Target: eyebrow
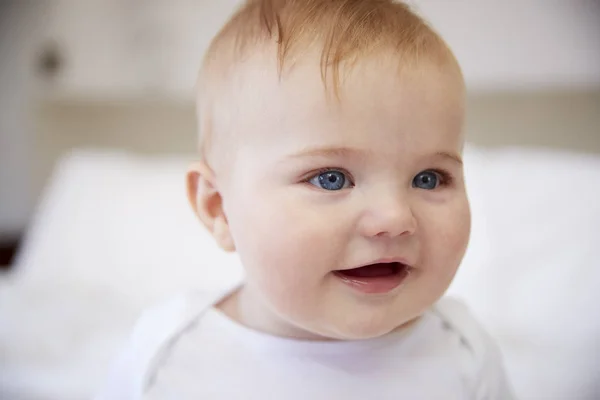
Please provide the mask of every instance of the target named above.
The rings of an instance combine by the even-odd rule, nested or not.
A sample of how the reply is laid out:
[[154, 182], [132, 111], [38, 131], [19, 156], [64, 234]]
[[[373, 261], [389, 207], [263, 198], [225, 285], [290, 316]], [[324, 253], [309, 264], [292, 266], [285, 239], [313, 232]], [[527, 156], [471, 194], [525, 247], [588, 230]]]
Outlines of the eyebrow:
[[463, 165], [463, 161], [460, 155], [458, 154], [447, 152], [436, 152], [435, 154], [443, 158], [449, 159], [457, 163], [462, 166]]
[[[326, 157], [349, 158], [364, 158], [369, 155], [373, 155], [373, 152], [347, 147], [318, 147], [314, 148], [308, 148], [290, 156], [292, 158], [315, 157]], [[464, 164], [460, 154], [443, 151], [434, 153], [434, 155], [443, 158], [448, 159], [462, 166]]]
[[369, 152], [349, 147], [316, 147], [314, 148], [308, 148], [301, 151], [292, 155], [291, 158], [312, 157], [332, 157], [345, 158], [349, 157], [358, 158], [364, 158]]

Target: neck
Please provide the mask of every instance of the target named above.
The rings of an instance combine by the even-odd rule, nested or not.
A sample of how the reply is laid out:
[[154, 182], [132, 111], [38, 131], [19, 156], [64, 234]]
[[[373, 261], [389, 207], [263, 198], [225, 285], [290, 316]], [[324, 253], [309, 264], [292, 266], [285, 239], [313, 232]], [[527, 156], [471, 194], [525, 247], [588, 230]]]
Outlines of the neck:
[[319, 341], [334, 340], [329, 338], [304, 330], [292, 324], [279, 316], [265, 304], [257, 293], [253, 290], [251, 286], [245, 284], [229, 296], [220, 302], [216, 307], [233, 320], [242, 325], [254, 330], [275, 336], [300, 340]]

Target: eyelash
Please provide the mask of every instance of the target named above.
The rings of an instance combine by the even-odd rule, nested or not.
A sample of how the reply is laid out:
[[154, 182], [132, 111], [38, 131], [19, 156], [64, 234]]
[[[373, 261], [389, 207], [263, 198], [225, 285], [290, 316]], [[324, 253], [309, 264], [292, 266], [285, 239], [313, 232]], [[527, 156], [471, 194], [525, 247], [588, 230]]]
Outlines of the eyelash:
[[[308, 183], [312, 178], [323, 173], [331, 171], [338, 171], [343, 173], [349, 180], [351, 185], [355, 187], [355, 182], [353, 176], [345, 169], [337, 167], [326, 167], [313, 171], [305, 178], [303, 180], [304, 183]], [[439, 175], [440, 179], [440, 186], [445, 187], [449, 186], [454, 182], [454, 178], [448, 171], [441, 169], [426, 169], [419, 172], [418, 174], [425, 172], [433, 172]]]

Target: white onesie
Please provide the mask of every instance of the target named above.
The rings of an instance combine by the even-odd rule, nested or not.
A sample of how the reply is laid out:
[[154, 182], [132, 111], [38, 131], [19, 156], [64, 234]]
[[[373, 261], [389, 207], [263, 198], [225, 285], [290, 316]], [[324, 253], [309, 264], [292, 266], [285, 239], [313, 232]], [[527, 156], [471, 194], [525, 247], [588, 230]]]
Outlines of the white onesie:
[[137, 324], [128, 346], [119, 359], [106, 385], [96, 400], [154, 400], [241, 399], [248, 400], [283, 399], [287, 400], [376, 399], [442, 399], [446, 400], [461, 399], [511, 400], [513, 396], [504, 374], [501, 357], [495, 344], [470, 315], [461, 303], [450, 299], [440, 301], [416, 323], [409, 328], [374, 339], [355, 341], [312, 342], [276, 337], [251, 330], [234, 322], [214, 307], [225, 294], [221, 293], [213, 295], [196, 293], [184, 295], [145, 313]]

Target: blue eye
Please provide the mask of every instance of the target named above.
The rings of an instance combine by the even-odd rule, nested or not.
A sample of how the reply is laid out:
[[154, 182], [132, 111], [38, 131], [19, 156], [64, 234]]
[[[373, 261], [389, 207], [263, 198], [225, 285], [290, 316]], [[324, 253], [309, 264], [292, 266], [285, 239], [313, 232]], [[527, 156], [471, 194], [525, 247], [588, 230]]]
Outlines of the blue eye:
[[422, 189], [427, 190], [434, 190], [440, 185], [441, 181], [440, 174], [434, 171], [424, 171], [417, 174], [413, 180], [412, 185], [413, 187]]
[[344, 173], [336, 170], [328, 170], [317, 175], [311, 178], [308, 182], [316, 186], [329, 191], [337, 191], [347, 187], [350, 183], [349, 179], [348, 179]]

